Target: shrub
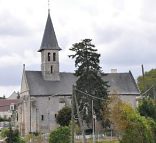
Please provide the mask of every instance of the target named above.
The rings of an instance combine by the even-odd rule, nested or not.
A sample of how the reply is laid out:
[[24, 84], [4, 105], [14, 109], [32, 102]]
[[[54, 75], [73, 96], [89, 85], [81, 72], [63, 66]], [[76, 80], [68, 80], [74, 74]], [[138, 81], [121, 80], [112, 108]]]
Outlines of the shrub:
[[25, 142], [19, 135], [19, 134], [18, 130], [12, 130], [11, 126], [9, 129], [6, 128], [1, 131], [1, 136], [2, 138], [6, 138], [7, 136], [6, 143], [10, 143], [10, 141], [13, 143], [25, 143]]
[[56, 122], [62, 126], [68, 126], [70, 122], [71, 118], [71, 108], [69, 107], [65, 107], [61, 109], [58, 113], [57, 117], [56, 118]]
[[69, 127], [60, 127], [50, 133], [49, 139], [49, 143], [70, 143], [70, 131]]

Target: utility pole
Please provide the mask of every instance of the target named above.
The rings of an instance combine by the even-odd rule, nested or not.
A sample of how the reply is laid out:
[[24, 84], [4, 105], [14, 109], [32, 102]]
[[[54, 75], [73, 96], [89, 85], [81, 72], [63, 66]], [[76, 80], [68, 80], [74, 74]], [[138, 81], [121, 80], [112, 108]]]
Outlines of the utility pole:
[[93, 104], [94, 106], [93, 102], [94, 103], [92, 98], [92, 126], [93, 138], [93, 143], [95, 143], [95, 121], [94, 117], [95, 119], [94, 114]]
[[74, 97], [75, 93], [74, 86], [73, 87], [72, 100], [72, 109], [71, 122], [71, 132], [72, 138], [71, 139], [71, 143], [74, 143]]
[[142, 70], [143, 82], [143, 86], [145, 92], [145, 80], [144, 67], [142, 63]]
[[[76, 94], [72, 94], [74, 95], [74, 96], [76, 107], [77, 112], [78, 116], [79, 123], [81, 128], [83, 138], [82, 139], [82, 143], [86, 143], [86, 141], [84, 129], [83, 122], [79, 112], [78, 102], [77, 101]], [[75, 90], [75, 86], [73, 86], [74, 93], [75, 93], [76, 89]]]

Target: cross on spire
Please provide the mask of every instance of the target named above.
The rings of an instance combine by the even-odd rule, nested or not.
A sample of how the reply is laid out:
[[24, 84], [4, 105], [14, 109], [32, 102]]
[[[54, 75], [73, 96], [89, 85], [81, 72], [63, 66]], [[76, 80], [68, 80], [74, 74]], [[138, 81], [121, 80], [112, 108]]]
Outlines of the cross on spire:
[[48, 13], [50, 13], [50, 0], [48, 0]]

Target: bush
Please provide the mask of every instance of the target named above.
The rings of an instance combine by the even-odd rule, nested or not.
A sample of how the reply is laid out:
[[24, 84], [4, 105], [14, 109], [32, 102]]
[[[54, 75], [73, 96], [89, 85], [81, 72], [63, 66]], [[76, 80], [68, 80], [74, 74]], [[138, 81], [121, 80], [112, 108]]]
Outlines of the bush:
[[[155, 143], [154, 140], [154, 136], [152, 132], [150, 124], [152, 124], [152, 122], [155, 122], [151, 120], [153, 119], [147, 119], [139, 115], [136, 116], [136, 117], [130, 120], [132, 122], [129, 125], [129, 126], [125, 131], [123, 135], [123, 137], [121, 143], [133, 143], [131, 142], [136, 143]], [[135, 138], [136, 137], [138, 138]]]
[[49, 143], [70, 143], [70, 131], [69, 127], [60, 127], [50, 133], [49, 139]]
[[69, 107], [65, 107], [63, 108], [59, 111], [57, 116], [56, 117], [56, 122], [62, 126], [68, 126], [70, 122], [71, 118], [71, 108]]
[[25, 142], [19, 135], [19, 134], [18, 130], [12, 130], [11, 126], [8, 130], [8, 128], [3, 129], [1, 132], [1, 136], [2, 138], [6, 138], [7, 136], [6, 143], [10, 143], [10, 139], [12, 143], [25, 143]]
[[7, 137], [9, 133], [9, 129], [8, 128], [4, 128], [3, 130], [2, 128], [1, 134], [0, 134], [2, 138], [3, 138]]
[[156, 143], [155, 141], [156, 137], [156, 125], [155, 121], [151, 118], [146, 118], [143, 116], [142, 116], [134, 109], [128, 104], [125, 103], [120, 100], [121, 99], [115, 98], [117, 99], [113, 100], [115, 102], [112, 102], [110, 119], [113, 124], [114, 129], [121, 135], [121, 139], [120, 143]]

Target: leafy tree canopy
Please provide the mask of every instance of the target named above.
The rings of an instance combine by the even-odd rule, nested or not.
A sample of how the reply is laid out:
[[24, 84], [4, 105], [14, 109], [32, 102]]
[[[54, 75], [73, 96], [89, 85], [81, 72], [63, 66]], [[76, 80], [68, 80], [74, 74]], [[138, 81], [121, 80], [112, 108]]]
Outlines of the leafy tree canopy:
[[71, 118], [71, 108], [69, 107], [65, 107], [63, 108], [59, 111], [57, 117], [56, 115], [56, 119], [57, 123], [61, 125], [62, 126], [68, 126], [70, 122]]
[[[102, 73], [101, 68], [99, 65], [100, 62], [99, 57], [100, 59], [100, 54], [97, 53], [97, 49], [95, 49], [95, 45], [94, 45], [90, 42], [93, 40], [89, 39], [85, 39], [81, 41], [81, 42], [73, 44], [72, 48], [69, 49], [74, 52], [74, 54], [69, 56], [70, 57], [73, 59], [75, 59], [75, 68], [76, 66], [75, 74], [78, 78], [77, 82], [76, 83], [76, 88], [79, 90], [92, 95], [100, 98], [107, 99], [107, 86], [108, 88], [107, 82], [103, 81], [102, 77]], [[91, 106], [92, 98], [79, 92], [76, 92], [78, 102], [79, 106], [79, 109], [81, 113], [82, 116], [83, 114], [83, 119], [87, 121], [88, 124], [92, 118], [91, 117]], [[97, 117], [97, 119], [100, 119], [101, 117], [101, 112], [103, 100], [94, 100], [94, 111]]]
[[145, 118], [145, 117], [140, 115], [137, 111], [130, 106], [130, 105], [123, 102], [118, 98], [114, 98], [112, 103], [110, 107], [111, 115], [110, 114], [110, 119], [113, 124], [114, 128], [121, 136], [121, 143], [155, 143], [156, 131], [156, 123], [150, 118]]
[[141, 91], [142, 92], [146, 91], [148, 89], [153, 86], [154, 88], [151, 89], [148, 93], [149, 96], [154, 97], [155, 96], [156, 97], [155, 93], [156, 95], [156, 69], [153, 69], [151, 70], [147, 72], [146, 71], [143, 79], [143, 76], [139, 76], [137, 79], [137, 82], [139, 87]]
[[156, 122], [156, 100], [154, 100], [150, 98], [144, 98], [140, 103], [138, 109], [138, 110], [142, 116], [149, 117], [155, 120]]

